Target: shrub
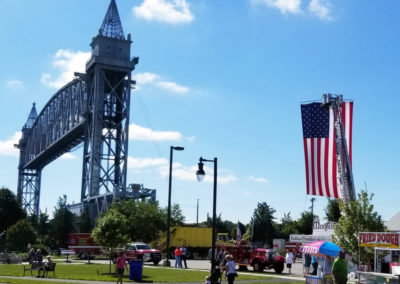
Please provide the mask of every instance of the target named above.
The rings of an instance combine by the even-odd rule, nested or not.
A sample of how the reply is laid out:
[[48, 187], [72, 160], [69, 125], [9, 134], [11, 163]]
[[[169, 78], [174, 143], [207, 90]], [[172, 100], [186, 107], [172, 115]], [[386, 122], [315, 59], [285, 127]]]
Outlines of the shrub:
[[36, 249], [35, 250], [36, 252], [38, 248], [39, 250], [40, 248], [42, 256], [44, 257], [48, 255], [49, 253], [48, 249], [43, 245], [41, 244], [36, 244], [32, 245], [32, 248]]

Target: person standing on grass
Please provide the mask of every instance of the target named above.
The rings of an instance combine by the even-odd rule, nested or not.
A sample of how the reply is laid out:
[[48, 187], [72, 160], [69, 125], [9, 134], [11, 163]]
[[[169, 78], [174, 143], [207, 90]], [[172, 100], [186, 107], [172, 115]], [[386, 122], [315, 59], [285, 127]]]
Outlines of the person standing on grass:
[[118, 277], [117, 284], [120, 283], [122, 284], [123, 282], [123, 276], [125, 268], [126, 262], [126, 257], [124, 252], [120, 252], [120, 254], [116, 261], [116, 265], [117, 275]]
[[37, 261], [35, 249], [33, 248], [32, 247], [29, 253], [29, 263], [31, 264]]
[[186, 263], [187, 257], [187, 251], [186, 247], [182, 246], [180, 249], [181, 255], [181, 261], [182, 265], [181, 265], [183, 269], [183, 264], [185, 265], [185, 269], [187, 269], [187, 261]]
[[293, 254], [290, 249], [287, 249], [286, 256], [286, 262], [288, 270], [288, 273], [291, 274], [291, 269], [293, 262], [294, 257]]
[[182, 267], [181, 260], [181, 252], [179, 247], [176, 247], [175, 252], [174, 250], [175, 258], [175, 268], [180, 268]]
[[233, 259], [232, 255], [228, 254], [226, 257], [226, 267], [225, 265], [226, 274], [228, 282], [228, 284], [233, 284], [236, 276], [235, 263]]

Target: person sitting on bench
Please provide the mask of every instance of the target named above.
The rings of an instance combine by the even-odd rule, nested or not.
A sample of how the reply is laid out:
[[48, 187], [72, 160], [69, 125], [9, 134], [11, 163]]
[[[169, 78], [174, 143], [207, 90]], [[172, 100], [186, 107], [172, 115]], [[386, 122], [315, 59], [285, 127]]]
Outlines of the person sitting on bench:
[[38, 272], [38, 276], [36, 277], [40, 277], [40, 272], [42, 271], [42, 275], [41, 277], [44, 278], [46, 273], [46, 271], [48, 271], [52, 266], [53, 262], [50, 255], [48, 255], [47, 258], [47, 262], [45, 262], [43, 266], [40, 268], [39, 268]]

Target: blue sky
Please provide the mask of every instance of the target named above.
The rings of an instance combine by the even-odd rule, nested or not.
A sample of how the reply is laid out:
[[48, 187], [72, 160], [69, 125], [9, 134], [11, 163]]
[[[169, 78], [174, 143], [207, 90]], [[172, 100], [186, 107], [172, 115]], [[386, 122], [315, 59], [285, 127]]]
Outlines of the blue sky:
[[[354, 100], [353, 149], [353, 173], [357, 192], [366, 186], [374, 195], [373, 204], [386, 221], [398, 211], [399, 110], [400, 36], [398, 14], [400, 3], [395, 0], [380, 1], [330, 0], [241, 0], [234, 1], [173, 0], [116, 0], [125, 34], [132, 33], [132, 55], [141, 57], [133, 75], [138, 87], [132, 94], [131, 107], [128, 183], [142, 183], [145, 187], [157, 189], [157, 198], [162, 206], [167, 205], [169, 146], [184, 146], [186, 151], [174, 153], [172, 203], [179, 203], [188, 222], [196, 221], [196, 203], [199, 198], [199, 220], [203, 221], [212, 210], [212, 164], [207, 164], [205, 182], [197, 183], [195, 176], [199, 156], [209, 159], [218, 158], [218, 211], [222, 218], [245, 223], [249, 221], [258, 202], [266, 202], [275, 209], [277, 219], [289, 211], [295, 219], [310, 206], [310, 196], [306, 195], [304, 160], [300, 110], [300, 103], [320, 99], [323, 93], [343, 94], [344, 98]], [[2, 102], [0, 144], [0, 184], [16, 192], [17, 180], [18, 151], [11, 146], [18, 141], [19, 134], [34, 101], [39, 112], [52, 95], [64, 84], [71, 80], [74, 71], [83, 71], [90, 49], [91, 38], [96, 35], [110, 0], [35, 0], [1, 0], [0, 5], [2, 34], [0, 80], [0, 95]], [[42, 173], [41, 210], [52, 210], [59, 196], [66, 193], [69, 201], [79, 202], [81, 182], [82, 149], [80, 148], [47, 166]], [[315, 212], [323, 217], [327, 198], [317, 197]]]

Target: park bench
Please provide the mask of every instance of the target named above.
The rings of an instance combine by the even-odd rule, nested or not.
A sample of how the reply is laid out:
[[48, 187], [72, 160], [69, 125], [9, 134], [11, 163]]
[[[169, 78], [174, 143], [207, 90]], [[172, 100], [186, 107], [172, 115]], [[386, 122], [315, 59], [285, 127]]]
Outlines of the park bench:
[[46, 278], [48, 277], [48, 273], [52, 271], [53, 273], [53, 277], [55, 277], [55, 271], [56, 263], [52, 262], [52, 263], [47, 264], [44, 269], [45, 276]]
[[24, 270], [23, 276], [25, 276], [26, 271], [30, 271], [31, 272], [31, 276], [33, 275], [32, 272], [32, 271], [36, 270], [37, 272], [39, 269], [39, 268], [43, 267], [43, 264], [39, 265], [38, 262], [33, 262], [29, 265], [24, 265], [23, 270], [24, 268]]

